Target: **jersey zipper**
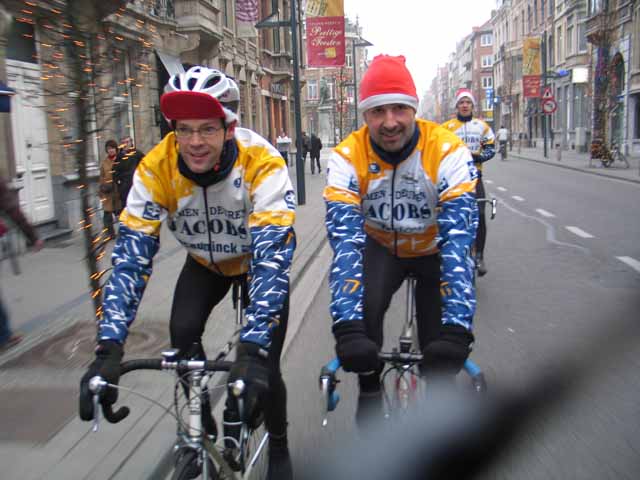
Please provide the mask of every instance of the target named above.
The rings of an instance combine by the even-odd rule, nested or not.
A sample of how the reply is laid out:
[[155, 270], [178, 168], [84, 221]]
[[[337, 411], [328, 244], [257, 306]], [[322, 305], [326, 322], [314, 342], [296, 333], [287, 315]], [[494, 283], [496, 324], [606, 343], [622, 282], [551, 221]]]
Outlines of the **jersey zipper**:
[[391, 190], [390, 212], [391, 220], [391, 228], [394, 234], [394, 254], [397, 258], [398, 254], [397, 248], [398, 240], [398, 233], [394, 227], [394, 218], [393, 211], [394, 213], [395, 183], [395, 178], [397, 169], [397, 165], [394, 165], [393, 170]]
[[208, 235], [209, 243], [209, 252], [210, 260], [212, 267], [214, 267], [215, 271], [221, 275], [224, 275], [220, 269], [217, 265], [214, 260], [213, 253], [213, 243], [211, 231], [209, 227], [209, 213], [207, 191], [207, 186], [203, 187], [205, 211], [206, 227]]

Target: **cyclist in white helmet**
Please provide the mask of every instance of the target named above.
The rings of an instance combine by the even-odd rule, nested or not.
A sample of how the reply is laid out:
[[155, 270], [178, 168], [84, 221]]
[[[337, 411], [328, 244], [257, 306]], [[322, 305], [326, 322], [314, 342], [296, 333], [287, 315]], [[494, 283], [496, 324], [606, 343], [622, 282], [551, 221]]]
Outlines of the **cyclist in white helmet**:
[[[118, 384], [124, 344], [152, 270], [152, 260], [159, 248], [159, 231], [164, 221], [188, 253], [175, 288], [170, 320], [171, 345], [193, 357], [205, 355], [200, 345], [207, 320], [213, 308], [224, 298], [235, 279], [248, 276], [249, 296], [246, 312], [247, 324], [241, 331], [236, 360], [230, 373], [230, 381], [240, 378], [246, 382], [248, 395], [261, 403], [270, 440], [268, 479], [291, 479], [292, 475], [287, 440], [286, 389], [280, 371], [280, 357], [287, 326], [289, 303], [289, 271], [296, 243], [294, 234], [295, 198], [285, 163], [274, 147], [254, 132], [237, 126], [239, 94], [236, 83], [217, 70], [196, 66], [183, 73], [171, 77], [160, 100], [161, 111], [174, 129], [148, 153], [137, 168], [126, 208], [120, 216], [121, 225], [112, 257], [113, 271], [104, 291], [103, 312], [99, 322], [96, 358], [81, 381], [80, 415], [83, 420], [91, 420], [94, 414], [87, 382], [93, 375], [100, 375], [112, 384]], [[230, 401], [225, 412], [225, 436], [234, 435], [235, 406]], [[213, 436], [217, 428], [208, 414], [203, 420], [205, 431]], [[102, 400], [102, 404], [113, 404], [117, 399], [117, 390], [111, 388]]]

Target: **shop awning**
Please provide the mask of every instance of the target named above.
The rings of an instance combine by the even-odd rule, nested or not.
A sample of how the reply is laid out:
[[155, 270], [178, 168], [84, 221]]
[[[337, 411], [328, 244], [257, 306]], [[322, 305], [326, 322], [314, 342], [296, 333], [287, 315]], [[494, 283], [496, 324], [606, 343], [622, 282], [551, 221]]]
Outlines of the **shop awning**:
[[15, 90], [9, 87], [4, 83], [0, 81], [0, 95], [13, 95], [15, 94]]
[[157, 50], [155, 51], [162, 62], [165, 68], [170, 75], [175, 75], [180, 73], [184, 73], [185, 71], [179, 57]]

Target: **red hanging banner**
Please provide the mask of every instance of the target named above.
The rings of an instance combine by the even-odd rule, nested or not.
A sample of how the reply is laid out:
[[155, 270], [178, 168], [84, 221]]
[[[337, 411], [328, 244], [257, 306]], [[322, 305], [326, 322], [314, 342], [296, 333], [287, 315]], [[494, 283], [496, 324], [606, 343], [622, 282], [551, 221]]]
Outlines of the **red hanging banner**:
[[343, 66], [345, 63], [345, 19], [342, 17], [307, 17], [306, 21], [307, 37], [307, 65], [314, 67], [330, 67]]
[[306, 7], [306, 25], [307, 65], [313, 67], [336, 67], [345, 65], [345, 25], [343, 0], [308, 0]]

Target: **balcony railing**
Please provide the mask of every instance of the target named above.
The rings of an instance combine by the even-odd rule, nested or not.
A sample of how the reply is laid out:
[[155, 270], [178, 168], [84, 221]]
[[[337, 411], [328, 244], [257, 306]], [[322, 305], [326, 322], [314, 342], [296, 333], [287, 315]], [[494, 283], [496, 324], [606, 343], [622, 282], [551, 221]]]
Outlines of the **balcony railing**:
[[153, 0], [150, 2], [144, 2], [147, 4], [149, 13], [154, 16], [165, 19], [175, 19], [175, 15], [174, 0]]

